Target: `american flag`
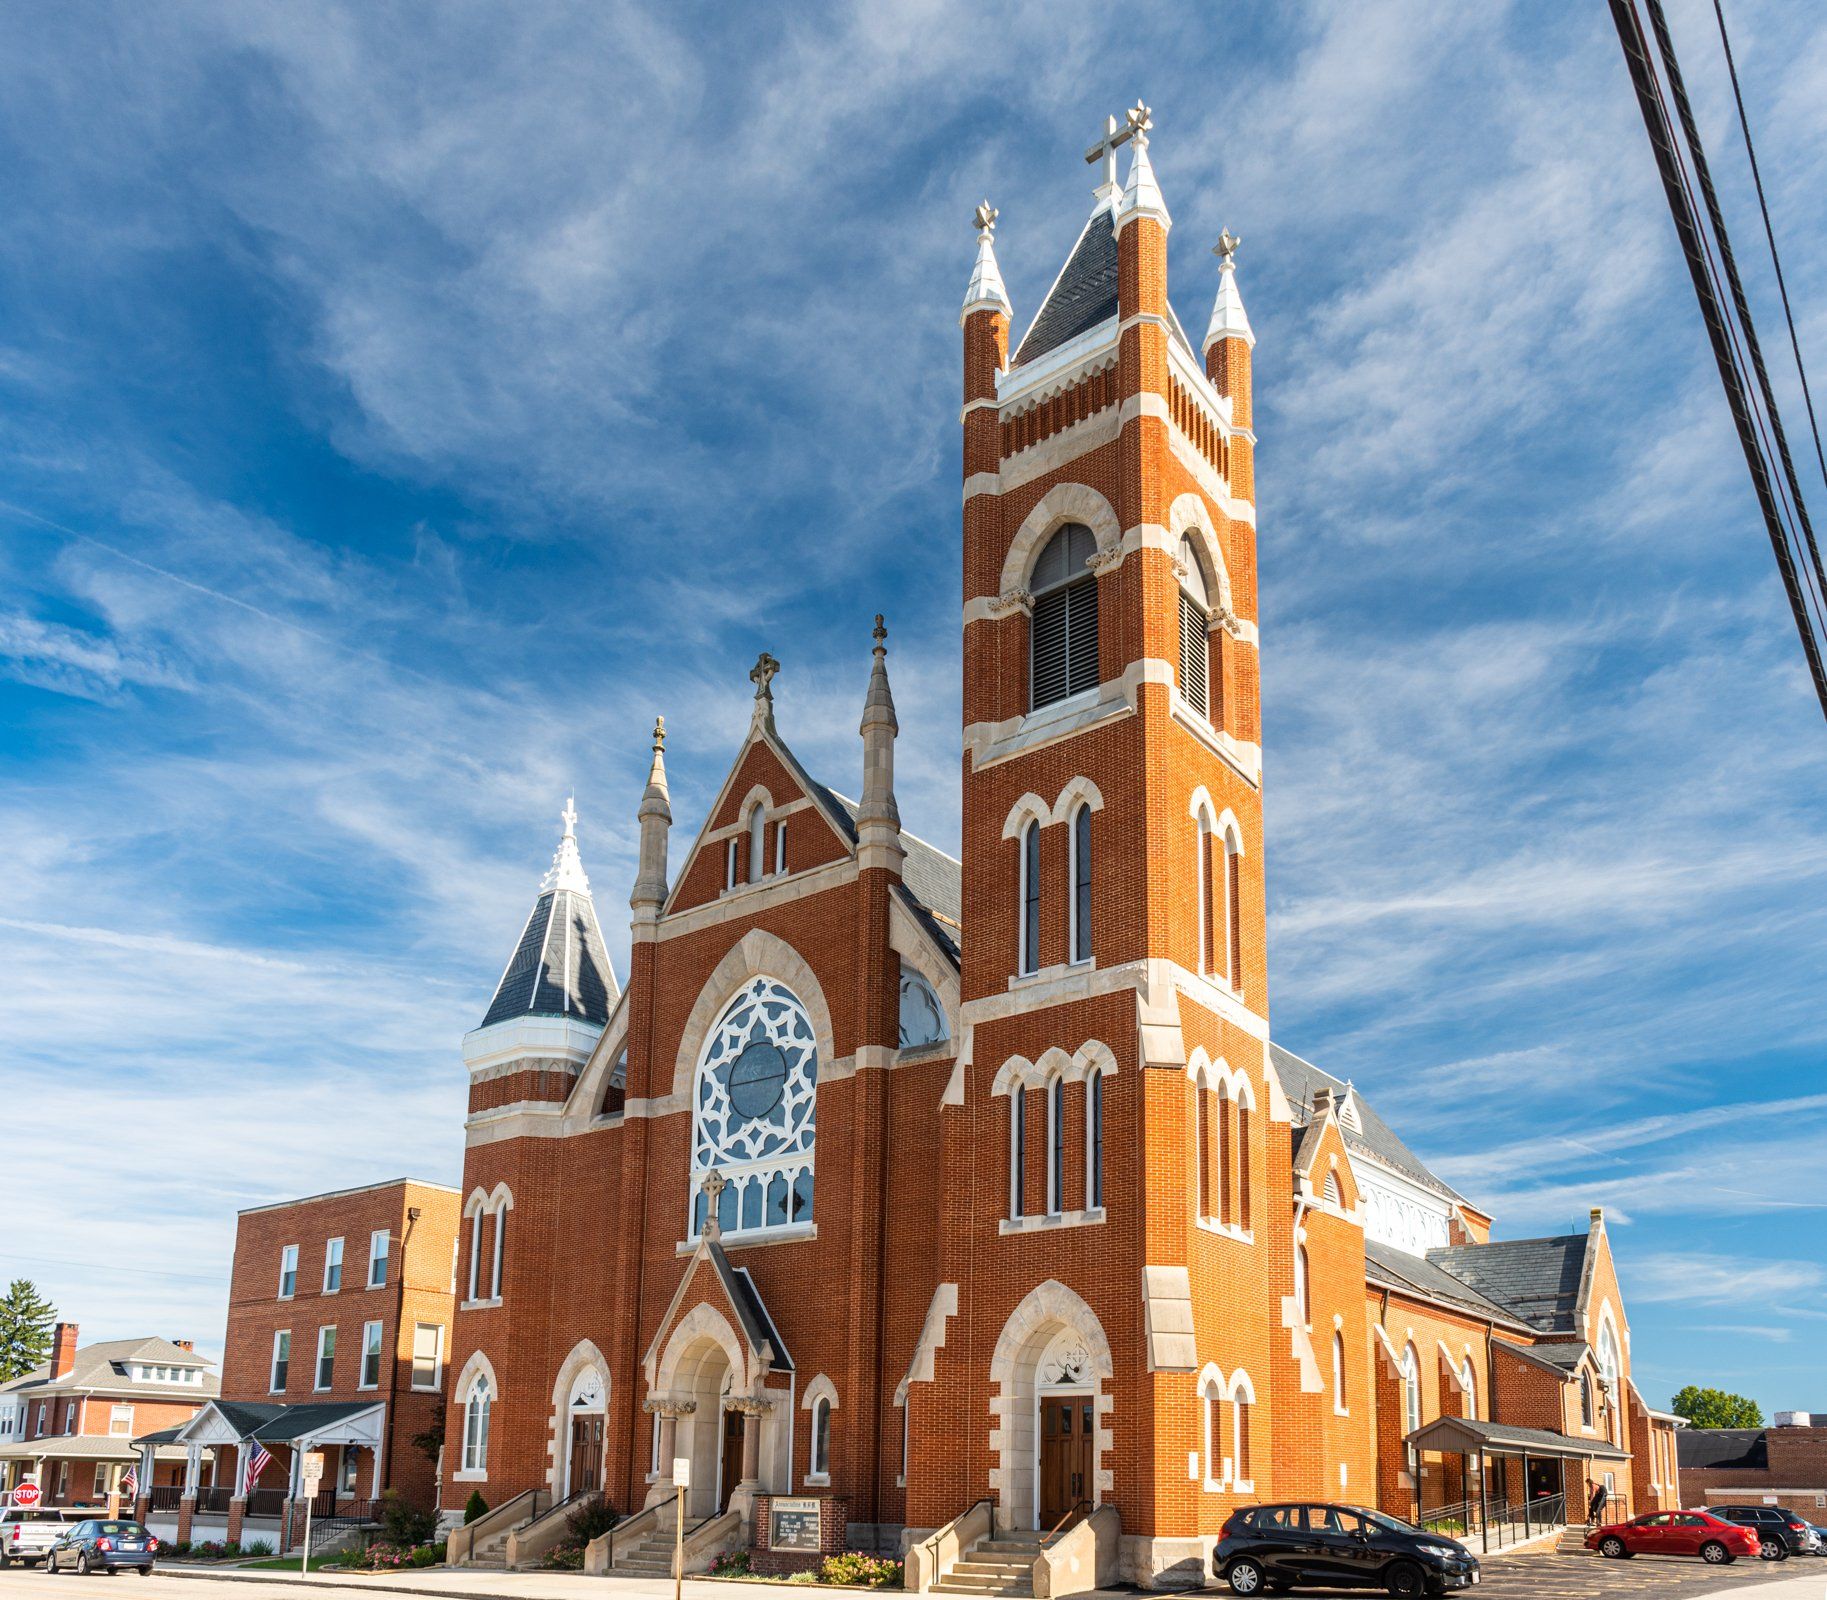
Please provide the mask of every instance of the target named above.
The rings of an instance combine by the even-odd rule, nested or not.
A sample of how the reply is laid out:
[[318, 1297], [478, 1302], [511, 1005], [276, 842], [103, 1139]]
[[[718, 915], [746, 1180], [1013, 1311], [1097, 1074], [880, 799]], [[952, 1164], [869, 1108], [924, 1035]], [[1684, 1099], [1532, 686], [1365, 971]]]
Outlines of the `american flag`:
[[243, 1490], [243, 1499], [250, 1497], [262, 1472], [272, 1459], [270, 1453], [263, 1444], [256, 1442], [254, 1450], [249, 1459]]
[[119, 1483], [119, 1494], [124, 1497], [132, 1497], [137, 1495], [138, 1486], [137, 1469], [130, 1465]]

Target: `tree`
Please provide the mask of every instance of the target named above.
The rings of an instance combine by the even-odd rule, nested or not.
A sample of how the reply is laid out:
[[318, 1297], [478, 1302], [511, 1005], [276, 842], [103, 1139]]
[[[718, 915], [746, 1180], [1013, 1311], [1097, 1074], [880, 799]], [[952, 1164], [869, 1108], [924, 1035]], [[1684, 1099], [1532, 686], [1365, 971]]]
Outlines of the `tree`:
[[1687, 1385], [1674, 1395], [1670, 1408], [1696, 1428], [1705, 1429], [1762, 1427], [1765, 1423], [1761, 1409], [1754, 1400], [1716, 1388]]
[[0, 1383], [20, 1376], [47, 1360], [51, 1352], [56, 1312], [50, 1302], [44, 1299], [33, 1282], [16, 1278], [0, 1300]]

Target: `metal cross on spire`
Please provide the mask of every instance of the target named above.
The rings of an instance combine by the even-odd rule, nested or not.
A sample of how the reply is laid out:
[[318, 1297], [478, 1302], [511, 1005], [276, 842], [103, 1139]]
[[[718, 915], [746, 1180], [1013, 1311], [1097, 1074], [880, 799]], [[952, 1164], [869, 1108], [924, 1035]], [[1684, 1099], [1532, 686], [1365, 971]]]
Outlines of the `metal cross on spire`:
[[1114, 116], [1107, 117], [1103, 136], [1085, 152], [1086, 164], [1104, 163], [1104, 173], [1100, 188], [1113, 188], [1117, 185], [1116, 152], [1122, 145], [1131, 141], [1139, 131], [1144, 134], [1152, 125], [1150, 109], [1138, 99], [1136, 106], [1127, 112], [1121, 122]]
[[1227, 227], [1221, 233], [1220, 239], [1211, 252], [1218, 256], [1224, 266], [1234, 267], [1234, 255], [1243, 242], [1240, 237], [1233, 235]]
[[885, 643], [887, 632], [883, 613], [875, 615], [872, 637], [874, 641], [874, 653], [878, 655], [885, 655]]
[[756, 700], [771, 700], [771, 680], [780, 671], [780, 663], [770, 654], [764, 651], [759, 657], [749, 676], [756, 685]]
[[574, 803], [574, 795], [568, 796], [565, 808], [561, 814], [564, 825], [564, 837], [570, 839], [575, 837], [575, 826], [577, 819], [577, 814]]
[[986, 199], [975, 209], [974, 218], [975, 226], [980, 235], [992, 235], [1000, 212]]

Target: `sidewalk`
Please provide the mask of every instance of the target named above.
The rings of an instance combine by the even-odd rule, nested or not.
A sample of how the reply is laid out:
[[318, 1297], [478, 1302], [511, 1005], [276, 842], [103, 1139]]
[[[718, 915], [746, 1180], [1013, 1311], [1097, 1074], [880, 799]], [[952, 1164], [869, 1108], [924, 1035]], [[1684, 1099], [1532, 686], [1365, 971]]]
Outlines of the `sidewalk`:
[[[440, 1600], [481, 1600], [485, 1597], [507, 1597], [511, 1600], [582, 1600], [586, 1595], [617, 1600], [672, 1600], [674, 1589], [671, 1577], [650, 1578], [619, 1574], [596, 1576], [560, 1571], [506, 1571], [500, 1568], [427, 1568], [399, 1574], [320, 1573], [300, 1574], [239, 1567], [190, 1567], [176, 1562], [159, 1566], [153, 1579], [235, 1584], [275, 1584], [295, 1588], [306, 1586], [338, 1592], [436, 1597]], [[863, 1591], [753, 1580], [721, 1580], [686, 1577], [682, 1600], [805, 1600], [809, 1592], [851, 1597]]]

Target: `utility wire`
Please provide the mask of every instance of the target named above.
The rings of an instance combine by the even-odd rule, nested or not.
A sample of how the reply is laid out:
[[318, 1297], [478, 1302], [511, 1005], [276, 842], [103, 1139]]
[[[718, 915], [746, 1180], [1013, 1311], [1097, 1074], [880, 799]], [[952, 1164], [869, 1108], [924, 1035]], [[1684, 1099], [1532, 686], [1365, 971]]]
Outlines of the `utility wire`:
[[1815, 446], [1824, 481], [1827, 481], [1827, 456], [1824, 452], [1810, 387], [1808, 382], [1769, 210], [1723, 11], [1722, 0], [1713, 1], [1726, 62], [1767, 239]]
[[[1791, 538], [1761, 435], [1761, 423], [1748, 396], [1735, 339], [1722, 305], [1708, 245], [1703, 236], [1660, 84], [1634, 0], [1609, 0], [1614, 22], [1700, 308], [1782, 582], [1787, 593], [1823, 715], [1827, 717], [1827, 671], [1810, 613], [1809, 599], [1790, 548]], [[1653, 14], [1660, 12], [1655, 0], [1649, 0]]]
[[1812, 570], [1803, 569], [1804, 580], [1813, 576], [1813, 600], [1819, 625], [1827, 632], [1827, 578], [1808, 515], [1735, 257], [1669, 31], [1662, 0], [1645, 0], [1711, 228], [1730, 290], [1738, 324], [1742, 329], [1766, 415], [1776, 444], [1789, 494]]

